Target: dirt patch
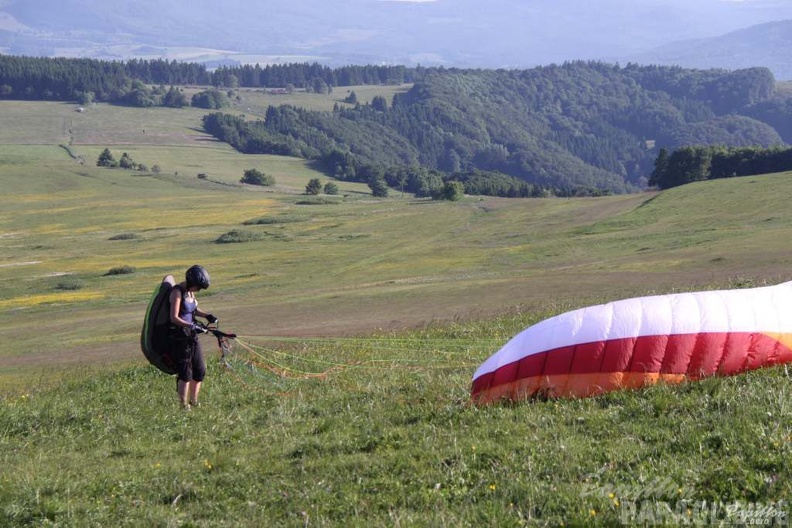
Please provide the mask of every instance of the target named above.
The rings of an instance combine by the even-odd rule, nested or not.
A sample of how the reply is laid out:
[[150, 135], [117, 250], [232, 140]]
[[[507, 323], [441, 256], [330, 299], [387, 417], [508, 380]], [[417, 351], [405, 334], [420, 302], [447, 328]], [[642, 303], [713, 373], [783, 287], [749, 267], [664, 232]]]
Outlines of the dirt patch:
[[36, 265], [42, 263], [42, 261], [26, 261], [24, 262], [10, 263], [0, 264], [0, 268], [13, 267], [19, 266]]

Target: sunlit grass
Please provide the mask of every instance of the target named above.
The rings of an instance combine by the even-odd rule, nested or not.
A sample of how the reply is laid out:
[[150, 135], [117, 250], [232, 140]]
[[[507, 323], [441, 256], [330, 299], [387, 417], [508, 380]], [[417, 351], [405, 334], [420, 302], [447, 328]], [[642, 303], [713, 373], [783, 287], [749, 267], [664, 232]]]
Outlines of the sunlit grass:
[[617, 525], [624, 521], [622, 505], [676, 508], [679, 500], [770, 505], [792, 493], [789, 464], [792, 416], [789, 407], [789, 373], [780, 367], [731, 378], [715, 378], [689, 384], [613, 393], [595, 398], [474, 407], [467, 402], [472, 365], [482, 360], [494, 345], [526, 325], [570, 307], [559, 303], [533, 309], [484, 321], [431, 326], [423, 330], [338, 339], [283, 339], [251, 336], [244, 339], [263, 355], [255, 369], [241, 361], [231, 370], [220, 368], [214, 348], [207, 340], [209, 371], [200, 407], [187, 414], [178, 408], [172, 381], [148, 365], [104, 373], [85, 370], [46, 388], [21, 388], [0, 399], [0, 461], [6, 469], [0, 482], [0, 522], [16, 526], [48, 524], [184, 524], [229, 526], [380, 525], [491, 525], [504, 526]]
[[88, 301], [95, 301], [103, 298], [102, 293], [92, 292], [80, 292], [57, 292], [55, 293], [16, 297], [8, 299], [0, 299], [0, 309], [6, 309], [10, 308], [21, 309], [46, 304], [54, 304], [62, 306], [74, 303], [80, 303]]

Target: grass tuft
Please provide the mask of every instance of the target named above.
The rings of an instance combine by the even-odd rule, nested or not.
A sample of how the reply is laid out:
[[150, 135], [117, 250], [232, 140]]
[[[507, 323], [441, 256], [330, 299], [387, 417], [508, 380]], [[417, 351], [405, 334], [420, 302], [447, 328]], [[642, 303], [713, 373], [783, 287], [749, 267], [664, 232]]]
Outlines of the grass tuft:
[[55, 290], [70, 291], [74, 291], [82, 289], [85, 285], [84, 281], [77, 277], [71, 276], [66, 276], [57, 282], [55, 286]]

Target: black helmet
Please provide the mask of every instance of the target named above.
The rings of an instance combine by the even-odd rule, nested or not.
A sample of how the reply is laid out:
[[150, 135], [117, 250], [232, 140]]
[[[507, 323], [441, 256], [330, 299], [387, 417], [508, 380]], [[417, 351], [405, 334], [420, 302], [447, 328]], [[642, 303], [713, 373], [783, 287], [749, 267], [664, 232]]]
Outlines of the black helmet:
[[193, 265], [186, 271], [186, 281], [187, 287], [196, 286], [202, 289], [207, 289], [210, 284], [210, 278], [208, 272], [201, 266], [197, 265]]

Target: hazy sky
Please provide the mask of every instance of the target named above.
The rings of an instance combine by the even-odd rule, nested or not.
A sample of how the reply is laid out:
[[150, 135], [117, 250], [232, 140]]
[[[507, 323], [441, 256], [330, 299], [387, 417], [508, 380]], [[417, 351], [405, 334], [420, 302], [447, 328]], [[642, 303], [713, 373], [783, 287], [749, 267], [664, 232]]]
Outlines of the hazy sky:
[[574, 59], [621, 61], [675, 41], [721, 36], [733, 30], [773, 20], [792, 19], [792, 0], [189, 0], [0, 0], [0, 31], [0, 52], [43, 55], [73, 55], [120, 59], [145, 47], [147, 53], [185, 60], [183, 55], [176, 55], [175, 48], [201, 48], [262, 57], [306, 58], [335, 64], [373, 62], [478, 67], [522, 67]]

